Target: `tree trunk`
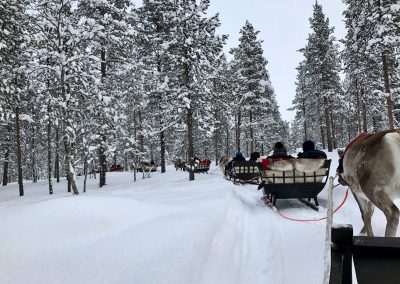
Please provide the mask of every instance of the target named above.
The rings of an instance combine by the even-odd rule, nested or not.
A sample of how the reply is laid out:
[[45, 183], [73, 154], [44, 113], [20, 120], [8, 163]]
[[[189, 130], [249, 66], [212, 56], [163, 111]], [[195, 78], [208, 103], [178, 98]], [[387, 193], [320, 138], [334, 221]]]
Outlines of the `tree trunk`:
[[348, 137], [347, 138], [348, 142], [351, 141], [352, 136], [351, 135], [352, 130], [350, 121], [348, 119], [347, 122], [347, 133]]
[[241, 143], [240, 139], [241, 131], [240, 132], [241, 124], [241, 111], [239, 110], [237, 114], [237, 118], [236, 133], [236, 148], [239, 149], [240, 147], [240, 141]]
[[392, 131], [394, 129], [393, 116], [393, 101], [392, 96], [390, 90], [389, 71], [388, 70], [389, 68], [388, 63], [387, 56], [384, 52], [382, 55], [383, 67], [384, 80], [385, 90], [387, 97], [387, 103], [388, 117], [389, 127]]
[[364, 92], [362, 88], [361, 90], [362, 106], [362, 110], [363, 126], [363, 131], [364, 133], [368, 133], [367, 120], [366, 110], [366, 106], [364, 100], [363, 101]]
[[9, 164], [10, 153], [11, 133], [11, 129], [10, 125], [7, 124], [6, 126], [7, 132], [6, 146], [6, 150], [3, 165], [3, 176], [2, 185], [5, 186], [8, 184], [9, 178], [8, 174]]
[[54, 173], [57, 183], [61, 182], [60, 181], [60, 160], [59, 153], [60, 149], [59, 144], [59, 127], [57, 124], [56, 129], [56, 147], [55, 152], [56, 150], [55, 157], [55, 168]]
[[303, 99], [302, 103], [303, 115], [304, 132], [304, 141], [308, 140], [307, 129], [306, 111], [305, 105], [305, 101]]
[[8, 177], [9, 159], [10, 152], [9, 148], [7, 148], [5, 154], [3, 166], [3, 178], [2, 185], [5, 186], [8, 184]]
[[[253, 153], [254, 151], [254, 136], [252, 123], [253, 121], [253, 114], [251, 110], [250, 111], [249, 115], [250, 123], [250, 153]], [[249, 152], [246, 153], [249, 155]]]
[[31, 154], [32, 164], [32, 179], [33, 183], [36, 183], [38, 179], [37, 175], [36, 164], [36, 149], [35, 132], [35, 128], [33, 124], [32, 126], [32, 140], [31, 138], [32, 147], [31, 145], [32, 150]]
[[95, 179], [97, 179], [96, 174], [97, 168], [96, 164], [95, 159], [92, 159], [92, 163], [93, 177]]
[[[187, 132], [188, 138], [188, 155], [189, 161], [193, 161], [194, 156], [193, 137], [193, 115], [191, 107], [190, 107], [188, 108], [187, 109], [187, 124], [188, 134]], [[190, 162], [191, 168], [189, 172], [189, 179], [190, 181], [194, 180], [194, 173], [193, 164], [194, 163]]]
[[327, 148], [324, 146], [326, 145], [325, 140], [325, 134], [322, 121], [322, 118], [321, 117], [319, 118], [320, 122], [320, 128], [321, 140], [323, 149]]
[[47, 108], [49, 119], [48, 118], [47, 131], [47, 141], [48, 153], [47, 157], [48, 161], [48, 177], [49, 193], [50, 195], [53, 194], [52, 175], [52, 163], [51, 159], [52, 155], [51, 134], [52, 127], [51, 124], [51, 119], [50, 115], [51, 111], [50, 100], [48, 104], [48, 110]]
[[332, 129], [332, 137], [333, 149], [336, 149], [337, 147], [337, 140], [336, 129], [337, 131], [335, 124], [336, 126], [332, 111], [330, 108], [330, 118]]
[[16, 124], [16, 151], [17, 161], [18, 175], [19, 195], [22, 196], [24, 195], [23, 183], [22, 168], [22, 164], [21, 145], [20, 128], [19, 111], [19, 107], [16, 107], [15, 112], [16, 118], [15, 116]]
[[[159, 104], [159, 108], [160, 134], [160, 155], [161, 173], [165, 173], [166, 172], [165, 159], [165, 150], [166, 152], [165, 143], [165, 134], [163, 129], [162, 104], [162, 96], [160, 93], [160, 96], [156, 95], [158, 96]], [[162, 77], [162, 66], [161, 59], [157, 57], [157, 70], [159, 75], [158, 75], [161, 80]], [[157, 22], [157, 27], [156, 29], [159, 34], [162, 30], [162, 26], [160, 26]]]
[[358, 84], [358, 80], [356, 78], [355, 85], [356, 104], [357, 106], [356, 110], [357, 114], [357, 125], [358, 133], [360, 133], [362, 132], [362, 128], [361, 111], [360, 97]]
[[332, 152], [333, 149], [332, 144], [332, 139], [331, 126], [330, 113], [330, 109], [329, 102], [327, 97], [324, 97], [324, 108], [325, 112], [326, 130], [327, 140], [328, 148], [328, 152]]
[[99, 171], [100, 169], [99, 178], [99, 186], [100, 188], [106, 185], [106, 180], [107, 164], [104, 146], [100, 146], [99, 151], [99, 165], [100, 163]]
[[186, 62], [183, 69], [184, 81], [184, 83], [189, 96], [187, 98], [189, 102], [189, 106], [187, 108], [187, 117], [186, 121], [187, 125], [187, 132], [188, 146], [187, 150], [188, 160], [190, 165], [189, 174], [189, 180], [191, 181], [195, 179], [194, 172], [193, 163], [194, 155], [193, 134], [193, 114], [190, 89], [190, 66]]
[[228, 157], [230, 156], [230, 152], [229, 137], [229, 127], [227, 123], [226, 130], [226, 156]]
[[142, 155], [144, 152], [144, 141], [143, 128], [143, 124], [142, 111], [140, 110], [138, 111], [139, 127], [139, 139], [140, 151]]
[[88, 171], [88, 162], [87, 155], [85, 155], [84, 162], [84, 178], [83, 191], [85, 194], [86, 190], [87, 181]]
[[71, 137], [73, 137], [73, 133], [67, 133], [73, 129], [70, 121], [68, 109], [69, 105], [69, 96], [67, 96], [67, 93], [65, 79], [66, 74], [64, 69], [62, 67], [61, 74], [61, 87], [62, 97], [64, 101], [63, 109], [64, 129], [64, 135], [63, 139], [64, 147], [64, 153], [65, 157], [64, 158], [65, 162], [64, 163], [68, 184], [68, 192], [72, 192], [77, 195], [79, 192], [77, 188], [75, 177], [75, 173], [73, 165], [72, 144]]
[[[219, 122], [216, 129], [215, 128], [214, 137], [214, 147], [215, 161], [215, 165], [218, 166], [219, 155], [218, 142], [220, 138], [220, 129], [221, 125]], [[216, 109], [214, 113], [216, 119], [218, 120], [218, 113]]]
[[165, 145], [165, 134], [163, 129], [160, 133], [160, 152], [161, 150], [160, 157], [161, 169], [161, 173], [165, 173], [166, 172], [165, 157], [166, 148]]
[[[132, 158], [133, 159], [134, 167], [134, 181], [135, 183], [137, 179], [136, 176], [137, 158], [137, 148], [136, 144], [138, 143], [135, 143], [134, 147], [135, 151]], [[137, 117], [136, 112], [135, 110], [133, 114], [134, 128], [134, 134], [135, 142], [137, 142]]]
[[[99, 161], [100, 167], [99, 182], [99, 186], [100, 188], [106, 185], [107, 160], [105, 153], [106, 149], [106, 138], [103, 132], [100, 135], [101, 142], [99, 150]], [[107, 65], [106, 64], [106, 51], [104, 45], [101, 50], [101, 79], [103, 83], [107, 75], [106, 70]]]

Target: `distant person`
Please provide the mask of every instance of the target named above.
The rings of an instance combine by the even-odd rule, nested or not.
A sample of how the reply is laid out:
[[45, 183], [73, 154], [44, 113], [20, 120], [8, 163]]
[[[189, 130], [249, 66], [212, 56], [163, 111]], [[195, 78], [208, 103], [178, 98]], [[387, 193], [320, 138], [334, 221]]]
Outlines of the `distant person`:
[[246, 160], [242, 153], [241, 154], [240, 147], [235, 154], [235, 155], [232, 159], [232, 160], [228, 162], [227, 166], [227, 170], [230, 171], [232, 169], [234, 162], [240, 161], [244, 161]]
[[326, 153], [320, 150], [316, 150], [315, 148], [315, 144], [313, 141], [309, 140], [305, 141], [302, 146], [303, 152], [298, 153], [298, 158], [322, 158], [326, 159], [327, 157]]
[[281, 142], [276, 142], [273, 149], [273, 154], [267, 157], [268, 158], [273, 158], [271, 159], [278, 158], [291, 158], [293, 157], [287, 154], [287, 150], [283, 143]]
[[259, 152], [255, 151], [257, 152], [253, 152], [250, 156], [250, 157], [249, 161], [253, 161], [256, 162], [260, 157], [261, 156]]
[[191, 161], [193, 166], [195, 166], [199, 164], [201, 160], [196, 156], [195, 155]]

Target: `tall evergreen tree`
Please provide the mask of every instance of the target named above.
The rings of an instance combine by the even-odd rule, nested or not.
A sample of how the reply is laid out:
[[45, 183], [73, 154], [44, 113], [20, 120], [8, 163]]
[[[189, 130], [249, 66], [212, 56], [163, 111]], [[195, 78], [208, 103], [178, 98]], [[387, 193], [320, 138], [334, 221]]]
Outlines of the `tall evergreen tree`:
[[255, 150], [255, 142], [257, 141], [255, 133], [262, 133], [258, 127], [265, 126], [260, 120], [272, 115], [273, 108], [277, 109], [277, 106], [268, 73], [266, 69], [267, 61], [263, 56], [262, 41], [257, 39], [258, 33], [250, 22], [247, 21], [240, 32], [241, 36], [239, 39], [239, 46], [232, 50], [234, 57], [234, 68], [239, 77], [238, 84], [238, 97], [236, 102], [237, 106], [236, 114], [237, 116], [237, 147], [242, 147], [240, 139], [242, 133], [241, 128], [243, 127], [248, 130], [245, 133], [248, 138], [246, 142], [251, 153]]
[[[19, 192], [20, 196], [24, 195], [22, 171], [21, 128], [20, 114], [23, 107], [24, 101], [23, 96], [26, 94], [27, 84], [24, 67], [26, 63], [26, 59], [24, 51], [27, 45], [27, 40], [25, 30], [26, 18], [23, 16], [26, 9], [26, 2], [22, 0], [12, 1], [6, 1], [0, 0], [0, 78], [0, 108], [6, 113], [15, 115], [15, 131], [16, 151], [18, 175]], [[6, 161], [3, 178], [3, 184], [7, 184], [8, 158], [10, 154], [10, 147], [6, 151]], [[11, 121], [6, 115], [7, 124]], [[13, 140], [11, 137], [7, 139]], [[7, 125], [8, 129], [11, 126]], [[5, 132], [10, 134], [10, 131]]]
[[97, 148], [99, 159], [100, 170], [99, 187], [106, 185], [106, 173], [108, 168], [107, 155], [113, 147], [109, 147], [111, 137], [115, 135], [115, 121], [116, 113], [115, 108], [116, 100], [121, 93], [118, 87], [119, 83], [117, 79], [119, 73], [127, 63], [129, 54], [125, 47], [132, 46], [128, 44], [133, 31], [130, 25], [130, 16], [127, 12], [131, 9], [129, 0], [109, 0], [105, 1], [81, 0], [79, 7], [79, 11], [85, 21], [87, 34], [90, 39], [89, 44], [86, 48], [92, 48], [94, 55], [100, 59], [97, 69], [100, 75], [100, 84], [98, 85], [97, 92], [91, 101], [96, 106], [92, 108], [93, 114], [92, 118], [97, 127]]
[[[310, 23], [312, 32], [309, 36], [307, 46], [301, 50], [305, 58], [304, 64], [299, 68], [298, 87], [296, 97], [294, 102], [299, 112], [305, 113], [304, 107], [306, 108], [307, 116], [319, 125], [320, 131], [320, 139], [325, 149], [325, 141], [327, 141], [328, 151], [332, 151], [333, 147], [333, 130], [334, 128], [332, 118], [333, 109], [332, 104], [340, 99], [341, 87], [339, 74], [340, 68], [340, 63], [338, 55], [338, 47], [333, 36], [334, 29], [329, 26], [329, 19], [326, 18], [322, 10], [322, 6], [317, 3], [313, 7], [313, 15], [310, 19]], [[317, 125], [312, 128], [316, 129]], [[309, 81], [305, 84], [305, 80]]]
[[152, 108], [151, 114], [156, 118], [156, 123], [155, 127], [158, 129], [161, 169], [162, 174], [166, 171], [166, 163], [165, 159], [166, 151], [166, 131], [172, 126], [169, 122], [175, 120], [170, 110], [175, 108], [173, 106], [174, 101], [169, 86], [169, 78], [174, 75], [174, 70], [171, 66], [171, 62], [173, 55], [169, 43], [173, 41], [172, 34], [172, 30], [174, 26], [174, 1], [145, 0], [142, 7], [138, 10], [138, 23], [137, 27], [138, 33], [138, 48], [142, 63], [147, 72], [151, 74], [152, 79], [150, 84], [148, 84], [149, 107]]
[[[398, 106], [393, 104], [393, 98], [400, 96], [397, 89], [399, 73], [397, 68], [399, 52], [398, 48], [400, 40], [400, 26], [399, 28], [400, 17], [398, 12], [400, 9], [396, 1], [376, 0], [362, 1], [345, 0], [347, 8], [344, 14], [346, 22], [347, 34], [345, 40], [345, 49], [343, 55], [347, 76], [352, 79], [352, 91], [349, 95], [355, 98], [355, 107], [358, 119], [359, 131], [370, 129], [376, 131], [380, 128], [393, 128], [395, 123], [394, 121], [393, 108], [398, 108]], [[383, 108], [386, 108], [386, 118], [382, 116]]]
[[[202, 83], [207, 79], [209, 72], [212, 67], [212, 62], [216, 60], [220, 54], [225, 37], [221, 37], [216, 34], [216, 29], [220, 24], [218, 14], [208, 19], [203, 16], [206, 12], [209, 6], [209, 0], [178, 0], [174, 2], [175, 25], [171, 35], [175, 39], [171, 44], [174, 54], [174, 59], [172, 64], [177, 67], [178, 72], [177, 81], [175, 81], [175, 91], [181, 103], [180, 107], [186, 111], [187, 141], [187, 156], [191, 161], [194, 157], [194, 130], [195, 122], [198, 118], [195, 110], [204, 107], [200, 104], [205, 101], [203, 97], [209, 95], [209, 89], [202, 89]], [[189, 180], [194, 180], [194, 173], [192, 169], [189, 172]]]

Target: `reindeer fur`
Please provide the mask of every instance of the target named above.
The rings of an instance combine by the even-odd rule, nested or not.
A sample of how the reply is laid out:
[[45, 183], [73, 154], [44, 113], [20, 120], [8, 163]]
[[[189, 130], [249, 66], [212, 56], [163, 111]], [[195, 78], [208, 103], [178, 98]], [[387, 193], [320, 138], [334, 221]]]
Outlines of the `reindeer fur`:
[[387, 237], [395, 237], [399, 221], [399, 210], [393, 202], [393, 200], [400, 197], [400, 130], [390, 130], [374, 134], [364, 139], [355, 142], [344, 152], [338, 150], [339, 156], [344, 154], [343, 161], [343, 173], [340, 175], [349, 186], [359, 206], [363, 219], [364, 225], [360, 233], [373, 236], [371, 220], [375, 205], [384, 213], [387, 220], [385, 235]]

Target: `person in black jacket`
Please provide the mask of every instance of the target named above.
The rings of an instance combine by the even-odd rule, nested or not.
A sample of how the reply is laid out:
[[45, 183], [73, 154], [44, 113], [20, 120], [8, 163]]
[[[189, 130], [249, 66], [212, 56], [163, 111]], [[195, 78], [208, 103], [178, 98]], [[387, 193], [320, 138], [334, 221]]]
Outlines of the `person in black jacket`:
[[287, 150], [285, 146], [284, 146], [282, 142], [276, 142], [273, 149], [273, 154], [267, 157], [268, 158], [276, 159], [281, 158], [293, 158], [293, 157], [287, 154]]
[[322, 158], [326, 159], [327, 157], [326, 153], [322, 151], [318, 150], [315, 149], [315, 145], [313, 141], [309, 140], [308, 140], [303, 143], [303, 152], [298, 153], [298, 158]]
[[256, 162], [260, 157], [261, 156], [259, 152], [255, 151], [257, 152], [253, 152], [250, 156], [250, 157], [249, 161], [253, 161]]

